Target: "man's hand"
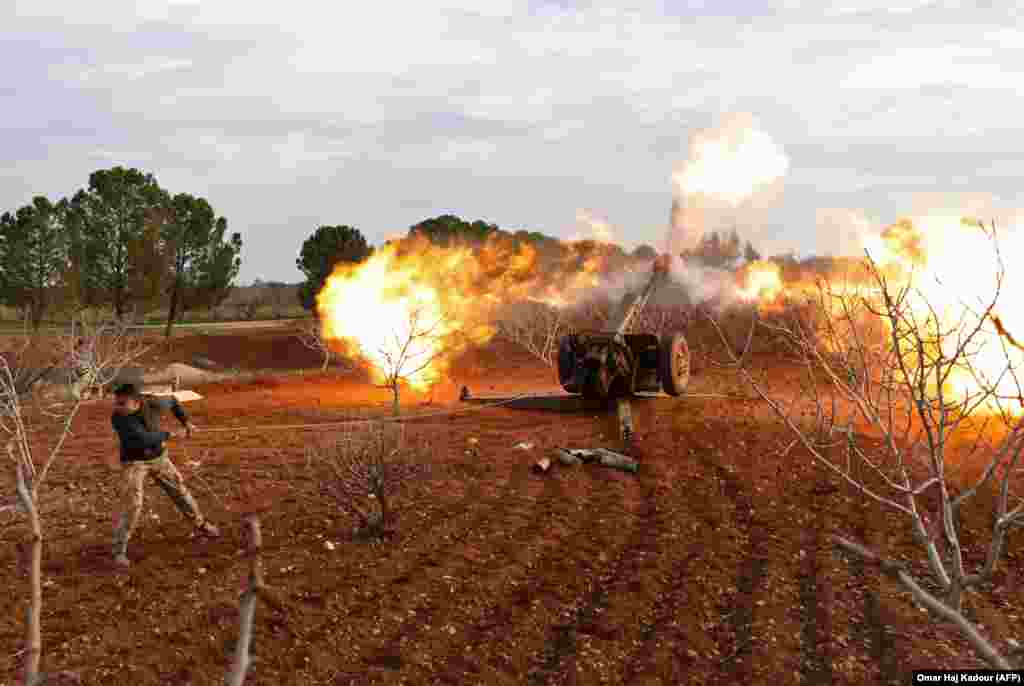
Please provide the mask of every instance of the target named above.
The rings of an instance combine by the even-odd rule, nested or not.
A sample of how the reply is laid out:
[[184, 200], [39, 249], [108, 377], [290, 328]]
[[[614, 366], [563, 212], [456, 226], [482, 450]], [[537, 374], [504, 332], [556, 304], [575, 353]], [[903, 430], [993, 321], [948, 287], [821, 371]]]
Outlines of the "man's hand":
[[187, 422], [185, 426], [185, 432], [187, 437], [190, 439], [197, 430], [197, 427], [191, 422]]

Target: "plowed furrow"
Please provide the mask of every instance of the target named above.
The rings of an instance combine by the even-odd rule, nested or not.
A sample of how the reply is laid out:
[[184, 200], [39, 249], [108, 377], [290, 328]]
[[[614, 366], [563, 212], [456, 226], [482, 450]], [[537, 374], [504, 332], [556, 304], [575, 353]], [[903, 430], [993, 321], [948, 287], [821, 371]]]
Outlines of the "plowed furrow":
[[716, 473], [722, 485], [722, 496], [733, 503], [733, 524], [745, 540], [736, 542], [743, 546], [740, 561], [734, 574], [735, 581], [724, 596], [721, 610], [727, 619], [710, 632], [718, 644], [717, 651], [720, 661], [712, 680], [713, 684], [730, 684], [749, 681], [752, 674], [752, 629], [756, 607], [754, 597], [764, 582], [768, 564], [765, 542], [768, 531], [755, 517], [754, 504], [748, 486], [742, 483], [726, 468], [705, 452], [699, 452], [699, 456], [709, 472]]
[[659, 511], [656, 524], [649, 529], [656, 532], [652, 544], [659, 559], [652, 560], [656, 572], [649, 574], [638, 568], [623, 594], [634, 588], [648, 601], [643, 613], [630, 613], [636, 598], [623, 597], [623, 608], [621, 612], [610, 611], [605, 620], [616, 628], [617, 639], [612, 657], [616, 659], [617, 667], [610, 679], [612, 683], [685, 683], [688, 675], [708, 666], [709, 644], [705, 631], [716, 623], [720, 614], [715, 606], [713, 590], [707, 587], [703, 573], [721, 559], [722, 548], [732, 543], [715, 533], [723, 522], [732, 517], [732, 506], [722, 499], [715, 479], [702, 478], [701, 474], [684, 476], [679, 464], [690, 458], [681, 454], [674, 457], [677, 463], [666, 465], [667, 474], [659, 477], [662, 483], [674, 484], [667, 498], [683, 506], [673, 511]]
[[526, 683], [533, 684], [593, 683], [597, 674], [606, 674], [614, 670], [613, 657], [604, 654], [602, 648], [615, 637], [616, 629], [601, 620], [608, 609], [613, 590], [637, 556], [648, 554], [651, 548], [651, 530], [655, 527], [656, 505], [654, 485], [650, 475], [646, 475], [647, 483], [638, 485], [640, 502], [633, 506], [635, 513], [628, 525], [615, 526], [612, 540], [604, 542], [595, 567], [584, 578], [577, 594], [567, 597], [556, 611], [558, 619], [545, 632], [535, 651], [526, 672]]
[[[872, 682], [884, 686], [905, 682], [899, 666], [899, 655], [897, 651], [897, 637], [891, 634], [884, 620], [882, 589], [884, 582], [876, 568], [870, 567], [859, 557], [851, 556], [846, 558], [852, 573], [859, 582], [862, 615], [854, 632], [870, 657], [870, 677]], [[879, 538], [873, 529], [873, 506], [865, 501], [861, 507], [861, 514], [856, 532], [857, 540], [872, 549]]]
[[[548, 580], [560, 570], [573, 566], [571, 557], [593, 531], [602, 529], [623, 519], [623, 491], [636, 488], [631, 483], [635, 477], [611, 477], [595, 472], [600, 467], [584, 467], [566, 472], [566, 476], [554, 475], [548, 478], [565, 478], [586, 486], [582, 493], [571, 496], [572, 510], [563, 515], [561, 530], [555, 540], [546, 541], [528, 565], [521, 566], [510, 575], [495, 578], [494, 593], [468, 613], [460, 613], [452, 617], [453, 624], [462, 622], [461, 630], [442, 643], [436, 643], [434, 664], [418, 672], [414, 680], [424, 683], [522, 683], [522, 672], [514, 665], [501, 660], [499, 664], [482, 663], [473, 651], [475, 647], [486, 647], [492, 654], [505, 655], [522, 654], [524, 649], [517, 633], [535, 612]], [[537, 523], [545, 530], [557, 521]], [[494, 646], [508, 646], [507, 650], [493, 650]], [[577, 573], [584, 573], [582, 567], [576, 566]]]
[[[572, 496], [567, 496], [553, 475], [529, 481], [534, 497], [523, 500], [516, 509], [509, 508], [506, 518], [493, 520], [491, 528], [469, 531], [458, 549], [448, 552], [435, 570], [403, 592], [404, 597], [416, 599], [412, 605], [404, 607], [405, 617], [396, 623], [382, 616], [381, 641], [370, 641], [375, 647], [362, 658], [367, 666], [414, 672], [430, 671], [444, 664], [435, 658], [453, 640], [465, 646], [466, 640], [459, 638], [466, 624], [471, 625], [487, 612], [501, 592], [518, 593], [517, 587], [530, 584], [531, 570], [541, 567], [544, 560], [558, 556], [562, 550], [572, 545], [574, 537], [594, 520], [589, 516], [581, 517], [572, 505]], [[471, 585], [476, 589], [473, 597], [468, 597], [463, 588]], [[481, 585], [486, 589], [494, 589], [494, 593], [480, 592]], [[590, 494], [584, 493], [582, 497], [589, 500]]]
[[799, 581], [799, 597], [802, 623], [800, 647], [800, 669], [801, 683], [815, 686], [833, 683], [832, 656], [832, 642], [835, 638], [831, 624], [831, 608], [824, 591], [833, 580], [827, 578], [827, 559], [833, 555], [826, 543], [828, 533], [822, 531], [828, 511], [821, 506], [821, 492], [827, 485], [820, 481], [807, 497], [810, 508], [815, 515], [801, 537]]

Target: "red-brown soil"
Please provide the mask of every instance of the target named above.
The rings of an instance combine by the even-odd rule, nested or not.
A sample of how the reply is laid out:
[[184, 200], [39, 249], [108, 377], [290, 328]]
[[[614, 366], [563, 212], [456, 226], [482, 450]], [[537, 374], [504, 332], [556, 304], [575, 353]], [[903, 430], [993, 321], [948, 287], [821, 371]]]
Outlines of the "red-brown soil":
[[[408, 423], [408, 440], [430, 442], [430, 478], [401, 498], [396, 534], [380, 543], [353, 539], [351, 522], [323, 492], [324, 469], [306, 461], [306, 447], [329, 440], [336, 428], [288, 429], [259, 428], [385, 414], [389, 393], [350, 376], [280, 376], [198, 389], [206, 398], [187, 406], [204, 432], [169, 447], [205, 511], [225, 530], [221, 540], [195, 540], [164, 494], [148, 485], [144, 520], [130, 548], [131, 570], [119, 571], [110, 563], [111, 516], [118, 480], [106, 406], [87, 405], [46, 487], [55, 496], [45, 510], [43, 667], [79, 671], [86, 684], [221, 684], [237, 638], [237, 598], [245, 571], [239, 518], [226, 507], [237, 500], [240, 480], [275, 497], [263, 519], [266, 580], [283, 603], [283, 611], [259, 603], [249, 684], [905, 684], [912, 668], [977, 666], [979, 662], [952, 629], [931, 622], [900, 589], [863, 564], [842, 559], [828, 542], [833, 533], [845, 534], [907, 559], [921, 559], [904, 522], [829, 477], [797, 448], [781, 455], [791, 439], [760, 402], [728, 397], [744, 393], [733, 372], [707, 364], [690, 382], [693, 397], [636, 402], [638, 475], [593, 466], [557, 467], [545, 475], [532, 474], [528, 466], [552, 447], [617, 446], [611, 414], [466, 406], [454, 400], [460, 383], [479, 393], [555, 390], [545, 369], [511, 348], [495, 346], [455, 366], [452, 381], [433, 397], [405, 397], [404, 411], [431, 415]], [[0, 684], [12, 684], [23, 636], [25, 576], [17, 564], [17, 544], [28, 536], [20, 518], [0, 513], [0, 570], [8, 590], [0, 602]], [[164, 361], [201, 354], [231, 367], [280, 368], [302, 349], [272, 333], [176, 338]], [[994, 589], [967, 597], [968, 613], [1001, 641], [1012, 636], [1023, 607], [1018, 584], [1020, 534], [1013, 534]], [[990, 512], [980, 505], [965, 512], [968, 557], [977, 562]], [[772, 358], [755, 359], [778, 388], [792, 383], [791, 373]], [[528, 451], [513, 449], [521, 440], [536, 444]], [[314, 354], [300, 364], [317, 366]]]

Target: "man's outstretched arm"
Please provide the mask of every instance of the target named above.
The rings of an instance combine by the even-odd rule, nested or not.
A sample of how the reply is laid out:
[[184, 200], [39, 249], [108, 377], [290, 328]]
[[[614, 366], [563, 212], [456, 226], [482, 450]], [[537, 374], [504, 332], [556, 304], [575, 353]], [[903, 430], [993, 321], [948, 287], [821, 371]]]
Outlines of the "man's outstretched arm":
[[156, 397], [151, 400], [160, 410], [170, 410], [186, 430], [189, 437], [196, 428], [181, 403], [173, 395], [164, 397]]

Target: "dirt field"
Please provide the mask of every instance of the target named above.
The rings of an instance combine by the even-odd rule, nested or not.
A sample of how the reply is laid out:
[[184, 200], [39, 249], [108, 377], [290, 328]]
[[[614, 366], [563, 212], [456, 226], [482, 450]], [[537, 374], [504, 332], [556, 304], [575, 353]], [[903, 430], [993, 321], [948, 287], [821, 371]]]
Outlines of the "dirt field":
[[[497, 346], [455, 367], [453, 380], [431, 398], [406, 397], [406, 412], [433, 415], [407, 423], [408, 439], [431, 444], [431, 477], [401, 501], [396, 536], [376, 543], [352, 539], [352, 524], [323, 493], [323, 470], [306, 464], [305, 446], [329, 440], [332, 429], [258, 430], [262, 426], [323, 422], [385, 413], [389, 394], [349, 375], [282, 377], [199, 388], [205, 399], [187, 406], [206, 433], [169, 444], [172, 455], [208, 513], [226, 532], [218, 541], [193, 540], [186, 524], [159, 490], [149, 485], [144, 520], [129, 550], [131, 570], [117, 571], [110, 562], [110, 528], [117, 475], [107, 407], [88, 405], [77, 420], [75, 436], [48, 484], [58, 496], [45, 513], [43, 668], [78, 670], [87, 684], [221, 684], [237, 635], [237, 596], [245, 570], [238, 517], [226, 508], [237, 501], [240, 479], [275, 498], [263, 520], [267, 580], [283, 603], [283, 611], [258, 605], [251, 684], [907, 684], [911, 669], [980, 665], [951, 629], [934, 624], [897, 588], [862, 564], [844, 561], [828, 544], [828, 535], [841, 532], [899, 556], [920, 557], [907, 527], [813, 467], [799, 449], [780, 455], [790, 439], [759, 402], [704, 394], [739, 395], [743, 390], [730, 372], [705, 364], [690, 384], [695, 397], [637, 402], [635, 409], [641, 470], [634, 475], [588, 465], [532, 475], [529, 464], [552, 447], [615, 446], [615, 425], [608, 413], [467, 406], [455, 400], [461, 383], [482, 394], [555, 389], [546, 370], [515, 350]], [[263, 369], [317, 366], [316, 356], [276, 333], [184, 336], [162, 355], [166, 362], [201, 354], [225, 365]], [[0, 571], [9, 590], [0, 601], [0, 684], [13, 684], [24, 615], [16, 544], [27, 536], [20, 519], [0, 513]], [[1013, 533], [993, 591], [967, 597], [968, 610], [994, 637], [1009, 638], [1024, 607], [1019, 587], [1020, 535]], [[756, 360], [779, 388], [790, 383], [788, 370], [769, 357]], [[967, 510], [964, 532], [979, 535], [989, 520], [984, 506]], [[977, 538], [966, 543], [972, 562], [984, 552]], [[521, 440], [536, 444], [528, 451], [513, 449]]]

